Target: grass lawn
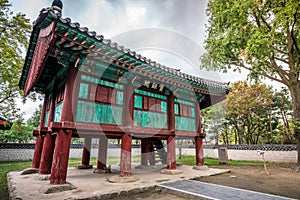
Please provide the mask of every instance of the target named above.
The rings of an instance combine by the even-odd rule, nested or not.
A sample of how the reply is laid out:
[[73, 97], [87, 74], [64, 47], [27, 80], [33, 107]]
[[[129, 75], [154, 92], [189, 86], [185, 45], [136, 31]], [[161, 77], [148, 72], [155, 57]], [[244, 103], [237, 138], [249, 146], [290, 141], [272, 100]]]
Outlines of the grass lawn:
[[[9, 172], [14, 171], [22, 171], [23, 169], [30, 168], [31, 166], [31, 161], [22, 161], [18, 162], [0, 162], [0, 198], [3, 199], [8, 199], [8, 191], [6, 174]], [[263, 162], [245, 161], [236, 161], [230, 160], [229, 162], [229, 166], [263, 166]], [[195, 163], [195, 156], [182, 156], [180, 160], [178, 157], [177, 162], [187, 165], [194, 165]], [[220, 165], [218, 159], [206, 158], [205, 159], [205, 165], [209, 166], [210, 167], [218, 167], [220, 168], [224, 165]], [[71, 158], [73, 159], [69, 159], [69, 167], [75, 167], [81, 164], [81, 159], [75, 159]], [[119, 158], [117, 157], [115, 158], [108, 158], [108, 162], [107, 160], [108, 165], [113, 164], [118, 164], [119, 162]], [[133, 157], [132, 158], [132, 162], [138, 163], [140, 162], [140, 158], [139, 156], [135, 156]], [[90, 164], [96, 166], [97, 162], [96, 158], [91, 158]], [[278, 163], [268, 163], [268, 165], [278, 165]]]

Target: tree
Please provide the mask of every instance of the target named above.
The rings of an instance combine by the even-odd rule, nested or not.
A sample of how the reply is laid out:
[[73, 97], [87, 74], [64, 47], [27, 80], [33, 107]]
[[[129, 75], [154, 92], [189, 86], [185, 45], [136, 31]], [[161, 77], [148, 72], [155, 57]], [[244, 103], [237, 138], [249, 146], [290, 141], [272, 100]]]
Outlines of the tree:
[[243, 68], [249, 70], [252, 77], [255, 78], [265, 77], [286, 85], [290, 92], [292, 100], [294, 125], [294, 133], [297, 140], [298, 157], [297, 166], [298, 171], [300, 168], [300, 81], [299, 75], [300, 71], [300, 49], [299, 45], [300, 31], [300, 5], [298, 0], [284, 0], [280, 1], [260, 0], [231, 0], [227, 1], [219, 0], [210, 0], [208, 6], [207, 12], [209, 19], [209, 23], [207, 27], [208, 35], [205, 46], [207, 53], [202, 56], [202, 66], [208, 69], [221, 70], [226, 71], [232, 67], [236, 70]]
[[215, 140], [215, 145], [218, 145], [220, 130], [221, 132], [224, 127], [224, 121], [226, 116], [225, 109], [225, 103], [223, 102], [221, 102], [217, 104], [207, 108], [201, 111], [201, 115], [203, 116], [203, 123], [204, 133], [208, 134], [212, 134]]
[[36, 130], [40, 124], [40, 120], [42, 111], [42, 105], [40, 104], [38, 109], [34, 110], [36, 111], [34, 112], [32, 117], [27, 120], [27, 125], [30, 126], [34, 127]]
[[268, 133], [268, 127], [270, 120], [270, 113], [269, 109], [273, 102], [273, 91], [265, 85], [256, 83], [257, 84], [249, 85], [245, 82], [237, 82], [232, 85], [232, 90], [228, 95], [226, 101], [226, 117], [229, 124], [236, 131], [239, 144], [257, 144], [262, 142], [261, 137], [265, 137], [264, 133]]
[[0, 0], [0, 53], [1, 51], [0, 67], [0, 115], [11, 121], [20, 117], [19, 110], [16, 105], [16, 98], [19, 97], [20, 98], [21, 91], [18, 87], [18, 84], [23, 64], [22, 51], [28, 44], [28, 38], [31, 27], [28, 19], [26, 19], [24, 14], [19, 13], [15, 14], [10, 10], [11, 4], [6, 0]]
[[294, 138], [292, 132], [293, 131], [291, 126], [290, 126], [292, 118], [292, 104], [289, 97], [289, 93], [287, 89], [286, 88], [282, 88], [279, 92], [275, 92], [273, 100], [273, 105], [272, 105], [275, 112], [274, 114], [278, 115], [282, 124], [279, 124], [279, 128], [281, 133], [280, 135], [281, 143], [288, 143], [290, 144], [294, 142]]
[[27, 126], [23, 124], [22, 120], [18, 120], [14, 122], [10, 130], [0, 131], [0, 142], [20, 142], [18, 143], [24, 142], [28, 142], [32, 140], [33, 138], [32, 132], [33, 128], [32, 126]]

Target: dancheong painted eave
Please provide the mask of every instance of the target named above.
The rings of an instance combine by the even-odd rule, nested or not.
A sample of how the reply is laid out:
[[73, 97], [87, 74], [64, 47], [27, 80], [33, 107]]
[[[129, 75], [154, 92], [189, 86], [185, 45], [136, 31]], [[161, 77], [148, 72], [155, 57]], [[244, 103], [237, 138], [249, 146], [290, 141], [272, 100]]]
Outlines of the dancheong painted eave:
[[[116, 68], [120, 71], [119, 78], [126, 72], [130, 71], [134, 74], [133, 79], [137, 77], [142, 79], [146, 77], [157, 83], [166, 85], [173, 90], [177, 88], [187, 91], [195, 93], [203, 109], [224, 99], [229, 91], [228, 83], [224, 83], [208, 80], [181, 72], [173, 68], [162, 65], [143, 56], [108, 39], [104, 39], [103, 35], [99, 35], [85, 27], [81, 27], [79, 23], [73, 23], [70, 18], [62, 18], [61, 13], [56, 11], [53, 7], [42, 9], [38, 18], [34, 24], [24, 66], [19, 84], [20, 88], [24, 90], [25, 95], [28, 95], [30, 91], [36, 91], [42, 93], [47, 92], [47, 85], [57, 74], [61, 70], [59, 66], [52, 66], [50, 57], [56, 57], [63, 68], [65, 58], [77, 63], [78, 67], [85, 65], [91, 65], [100, 60], [107, 63], [107, 66]], [[48, 49], [46, 49], [41, 62], [37, 64], [33, 63], [34, 52], [37, 44], [41, 29], [45, 29], [46, 27], [50, 27], [53, 33], [53, 37], [48, 45]], [[35, 72], [35, 76], [29, 75], [30, 68], [33, 64], [39, 65]], [[72, 52], [70, 56], [68, 58], [68, 52]], [[202, 102], [201, 99], [210, 99]]]

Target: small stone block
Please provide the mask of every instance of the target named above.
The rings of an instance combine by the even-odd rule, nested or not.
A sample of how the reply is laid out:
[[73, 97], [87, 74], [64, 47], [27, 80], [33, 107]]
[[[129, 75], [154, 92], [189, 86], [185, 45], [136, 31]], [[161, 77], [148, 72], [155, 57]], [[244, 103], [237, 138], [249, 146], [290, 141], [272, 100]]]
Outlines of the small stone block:
[[163, 174], [176, 175], [181, 174], [184, 172], [182, 170], [172, 169], [174, 170], [163, 169], [163, 171], [162, 169], [160, 173]]
[[193, 166], [193, 169], [196, 170], [208, 170], [210, 169], [206, 166], [205, 165], [201, 166], [195, 166], [197, 165]]
[[161, 183], [159, 182], [166, 182], [171, 180], [169, 179], [158, 179], [154, 181]]
[[37, 168], [26, 168], [28, 169], [24, 169], [20, 174], [20, 175], [24, 175], [38, 173], [39, 169]]
[[76, 168], [81, 169], [89, 169], [93, 168], [93, 165], [80, 165]]
[[35, 180], [41, 181], [45, 181], [50, 180], [50, 178], [51, 174], [37, 174], [35, 178]]
[[136, 169], [154, 169], [158, 167], [155, 165], [139, 165], [134, 168]]
[[76, 187], [70, 183], [66, 182], [68, 183], [55, 185], [53, 184], [49, 184], [45, 185], [41, 188], [39, 190], [40, 193], [47, 194], [55, 193], [60, 192], [76, 189]]
[[95, 168], [93, 172], [94, 173], [100, 174], [104, 174], [108, 172], [107, 171], [106, 169], [99, 169]]
[[135, 182], [139, 180], [139, 177], [134, 175], [130, 176], [123, 176], [125, 177], [118, 176], [114, 176], [108, 177], [106, 178], [108, 182], [115, 183], [126, 183]]

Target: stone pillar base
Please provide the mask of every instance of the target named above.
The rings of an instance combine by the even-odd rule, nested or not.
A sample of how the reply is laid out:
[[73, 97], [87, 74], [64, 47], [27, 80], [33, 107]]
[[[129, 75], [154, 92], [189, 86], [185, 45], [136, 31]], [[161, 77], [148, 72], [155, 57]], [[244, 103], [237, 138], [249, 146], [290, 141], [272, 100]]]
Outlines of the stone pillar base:
[[76, 189], [78, 189], [75, 186], [70, 183], [66, 182], [68, 183], [62, 184], [57, 184], [59, 185], [53, 184], [48, 184], [39, 189], [39, 192], [44, 194], [48, 194], [60, 192]]
[[209, 170], [208, 166], [204, 165], [202, 166], [198, 166], [196, 165], [192, 167], [194, 168], [192, 169], [197, 170]]
[[78, 165], [77, 168], [80, 169], [89, 169], [93, 168], [93, 165]]
[[115, 176], [107, 177], [107, 181], [114, 183], [126, 183], [135, 182], [139, 180], [139, 177], [135, 175], [130, 175], [132, 176], [125, 176], [123, 177], [119, 176]]
[[20, 174], [20, 175], [24, 175], [38, 173], [39, 169], [37, 168], [27, 168], [23, 170]]
[[163, 169], [163, 171], [162, 169], [160, 173], [162, 174], [175, 175], [181, 174], [184, 172], [182, 170], [174, 169], [168, 170], [170, 169]]

